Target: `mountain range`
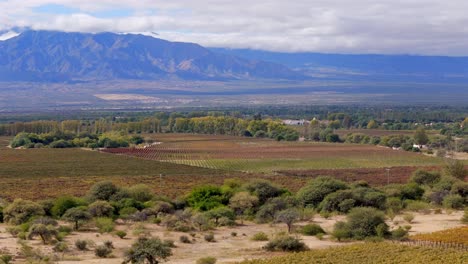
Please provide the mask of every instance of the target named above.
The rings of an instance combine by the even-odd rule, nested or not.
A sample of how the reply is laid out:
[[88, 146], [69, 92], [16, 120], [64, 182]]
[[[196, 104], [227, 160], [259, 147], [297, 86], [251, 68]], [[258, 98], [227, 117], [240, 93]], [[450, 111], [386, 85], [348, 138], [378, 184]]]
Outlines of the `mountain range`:
[[155, 80], [165, 79], [186, 80], [218, 80], [241, 79], [300, 79], [304, 77], [301, 73], [293, 71], [283, 65], [259, 60], [252, 60], [232, 55], [215, 52], [194, 43], [171, 42], [164, 40], [137, 34], [124, 34], [104, 33], [94, 34], [57, 32], [51, 31], [26, 31], [19, 35], [4, 41], [0, 41], [0, 81], [28, 81], [61, 82], [114, 80], [122, 79]]

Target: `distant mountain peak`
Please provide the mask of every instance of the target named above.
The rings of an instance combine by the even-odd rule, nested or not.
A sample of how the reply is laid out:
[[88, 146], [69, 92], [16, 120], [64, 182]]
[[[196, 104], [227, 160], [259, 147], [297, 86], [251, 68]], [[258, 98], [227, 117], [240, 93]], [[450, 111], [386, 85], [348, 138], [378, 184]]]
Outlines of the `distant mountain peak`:
[[261, 79], [295, 79], [303, 76], [279, 64], [263, 62], [261, 63], [231, 55], [227, 55], [211, 51], [197, 44], [192, 43], [172, 42], [154, 37], [141, 34], [119, 34], [106, 32], [93, 34], [89, 33], [69, 33], [53, 31], [37, 31], [29, 30], [7, 40], [0, 42], [0, 80], [5, 81], [25, 80], [34, 81], [94, 80], [125, 79], [139, 79], [154, 80], [170, 78], [206, 80], [211, 79], [244, 79], [248, 78]]

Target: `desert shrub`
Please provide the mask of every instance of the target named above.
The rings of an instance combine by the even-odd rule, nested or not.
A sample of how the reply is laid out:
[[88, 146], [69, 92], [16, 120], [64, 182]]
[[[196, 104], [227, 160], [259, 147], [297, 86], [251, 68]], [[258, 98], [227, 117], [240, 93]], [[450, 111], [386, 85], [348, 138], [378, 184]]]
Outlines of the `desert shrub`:
[[76, 240], [75, 242], [75, 246], [78, 250], [83, 251], [87, 250], [88, 242], [85, 240]]
[[0, 256], [0, 263], [3, 264], [10, 264], [12, 262], [13, 258], [13, 256], [9, 254], [3, 254], [1, 255]]
[[285, 191], [285, 190], [275, 185], [268, 181], [259, 179], [256, 179], [249, 182], [243, 186], [244, 188], [252, 194], [258, 197], [259, 201], [259, 204], [264, 204], [268, 199], [282, 195]]
[[125, 231], [119, 230], [115, 232], [115, 236], [116, 234], [120, 239], [124, 239], [127, 235], [127, 233]]
[[300, 217], [300, 215], [297, 209], [293, 208], [289, 208], [278, 212], [275, 217], [276, 221], [277, 222], [281, 222], [286, 224], [288, 229], [289, 234], [290, 233], [292, 229], [293, 225]]
[[223, 205], [222, 201], [223, 195], [220, 188], [216, 186], [207, 185], [205, 186], [201, 186], [194, 189], [190, 193], [187, 198], [187, 201], [190, 207], [194, 208], [195, 210], [206, 211], [219, 207]]
[[64, 252], [68, 251], [69, 247], [68, 249], [68, 244], [64, 242], [59, 242], [54, 245], [53, 250], [55, 252]]
[[432, 203], [436, 205], [441, 205], [445, 196], [447, 196], [450, 192], [447, 190], [439, 190], [441, 191], [436, 191], [428, 192], [425, 200], [427, 200]]
[[88, 208], [88, 212], [94, 217], [112, 217], [114, 209], [114, 208], [109, 202], [105, 201], [95, 201], [95, 202], [89, 205]]
[[208, 230], [210, 228], [209, 221], [208, 217], [205, 214], [201, 213], [197, 213], [192, 216], [191, 221], [196, 228], [200, 231]]
[[444, 170], [446, 174], [458, 179], [463, 180], [468, 174], [468, 170], [466, 170], [463, 162], [458, 160], [449, 160], [444, 169]]
[[235, 220], [230, 218], [225, 217], [221, 217], [218, 222], [218, 226], [235, 226], [236, 224]]
[[468, 224], [468, 208], [465, 208], [463, 216], [461, 220], [462, 223], [467, 224]]
[[189, 236], [183, 235], [179, 237], [179, 241], [182, 243], [190, 244], [191, 242], [190, 238], [188, 237]]
[[88, 221], [92, 218], [91, 216], [85, 207], [74, 207], [67, 210], [62, 217], [65, 220], [74, 223], [74, 227], [76, 231], [79, 229], [80, 224]]
[[115, 248], [112, 241], [108, 240], [104, 242], [103, 245], [111, 249], [114, 249]]
[[118, 213], [119, 214], [121, 218], [126, 219], [130, 218], [131, 216], [137, 212], [138, 212], [138, 209], [134, 207], [125, 207], [121, 209], [120, 209]]
[[161, 213], [166, 214], [170, 214], [174, 213], [174, 207], [171, 203], [163, 201], [157, 201], [153, 207], [150, 209], [153, 209], [156, 213], [157, 214]]
[[43, 216], [45, 213], [42, 207], [38, 204], [34, 202], [21, 199], [15, 199], [12, 203], [8, 205], [3, 209], [4, 221], [10, 224], [14, 225], [18, 225], [24, 223], [28, 221], [32, 218], [38, 216]]
[[218, 221], [222, 218], [226, 218], [232, 221], [232, 223], [235, 219], [235, 214], [233, 210], [231, 208], [223, 206], [224, 207], [221, 207], [215, 208], [206, 212], [205, 215], [208, 219], [210, 219], [214, 221], [215, 225], [220, 225], [220, 221]]
[[403, 200], [420, 200], [424, 193], [424, 189], [423, 189], [416, 183], [409, 183], [407, 184], [402, 186], [400, 197]]
[[290, 236], [281, 235], [276, 237], [267, 243], [264, 248], [268, 251], [276, 251], [295, 252], [304, 251], [308, 249], [308, 247], [301, 241], [297, 238]]
[[113, 219], [109, 218], [100, 217], [95, 219], [95, 224], [97, 228], [98, 228], [100, 233], [109, 233], [113, 231], [115, 227], [115, 223], [114, 223]]
[[305, 207], [314, 207], [318, 206], [321, 201], [329, 194], [337, 191], [347, 189], [349, 188], [347, 184], [341, 181], [334, 179], [330, 177], [319, 177], [309, 182], [306, 186], [302, 188], [298, 191], [296, 196], [301, 205]]
[[332, 236], [338, 240], [338, 241], [342, 241], [343, 239], [347, 239], [352, 237], [352, 235], [351, 231], [349, 227], [345, 222], [339, 221], [335, 223], [334, 228], [332, 234]]
[[104, 245], [97, 245], [94, 251], [96, 256], [100, 258], [105, 258], [109, 257], [112, 253], [112, 249]]
[[398, 227], [398, 228], [392, 231], [391, 230], [391, 235], [392, 239], [399, 240], [403, 240], [407, 239], [408, 235], [408, 231], [405, 229], [401, 227]]
[[234, 237], [238, 236], [237, 235], [237, 232], [231, 232], [231, 236]]
[[412, 222], [414, 219], [414, 215], [409, 213], [407, 213], [403, 215], [403, 220], [404, 220], [408, 223], [412, 223]]
[[32, 224], [42, 224], [48, 226], [57, 226], [58, 224], [58, 222], [56, 220], [49, 217], [41, 217], [34, 219], [32, 222]]
[[[376, 228], [380, 225], [385, 225], [385, 217], [384, 213], [374, 208], [368, 207], [359, 207], [357, 208], [353, 208], [347, 216], [347, 221], [345, 226], [338, 226], [339, 228], [346, 229], [350, 232], [352, 238], [358, 239], [360, 240], [377, 235], [377, 230]], [[335, 224], [335, 228], [337, 227]]]
[[235, 211], [237, 215], [241, 216], [241, 221], [243, 221], [243, 216], [245, 215], [258, 204], [258, 197], [254, 195], [252, 195], [248, 192], [237, 192], [229, 201], [229, 206]]
[[63, 196], [54, 200], [51, 210], [52, 215], [56, 217], [61, 217], [68, 209], [85, 205], [86, 204], [83, 200], [76, 197], [70, 196]]
[[252, 237], [251, 240], [254, 241], [268, 241], [269, 239], [268, 235], [266, 233], [262, 232], [257, 232], [259, 233], [255, 233]]
[[464, 207], [464, 205], [465, 199], [459, 195], [457, 194], [452, 194], [445, 196], [443, 200], [443, 206], [446, 208], [456, 209], [460, 209]]
[[425, 185], [432, 186], [440, 181], [442, 175], [438, 172], [432, 172], [421, 170], [416, 170], [412, 175], [410, 179], [410, 181], [414, 182], [421, 185]]
[[213, 257], [205, 257], [198, 259], [196, 262], [196, 264], [215, 264], [217, 261], [217, 259]]
[[391, 197], [386, 200], [386, 207], [387, 209], [392, 211], [395, 213], [399, 213], [403, 208], [403, 203], [400, 198], [395, 197]]
[[405, 208], [410, 211], [425, 213], [431, 212], [430, 211], [430, 206], [428, 203], [420, 201], [406, 201], [406, 205]]
[[154, 197], [153, 190], [148, 186], [144, 184], [138, 184], [133, 186], [128, 189], [128, 192], [131, 198], [137, 201], [142, 202], [150, 201]]
[[102, 181], [94, 184], [90, 189], [88, 193], [89, 198], [93, 201], [98, 200], [102, 200], [109, 201], [111, 197], [119, 191], [119, 189], [116, 185], [109, 181]]
[[320, 233], [324, 234], [326, 233], [319, 225], [315, 224], [308, 224], [304, 226], [303, 226], [300, 231], [303, 235], [312, 236], [314, 236]]
[[204, 240], [208, 242], [216, 242], [215, 238], [213, 233], [209, 233], [204, 235]]
[[158, 238], [139, 238], [131, 247], [130, 249], [125, 252], [125, 259], [122, 263], [155, 263], [159, 263], [165, 260], [172, 255], [172, 250], [166, 243], [162, 241]]
[[28, 238], [33, 239], [34, 237], [39, 236], [44, 244], [47, 244], [52, 238], [58, 234], [58, 233], [55, 227], [51, 225], [37, 224], [35, 224], [30, 227]]

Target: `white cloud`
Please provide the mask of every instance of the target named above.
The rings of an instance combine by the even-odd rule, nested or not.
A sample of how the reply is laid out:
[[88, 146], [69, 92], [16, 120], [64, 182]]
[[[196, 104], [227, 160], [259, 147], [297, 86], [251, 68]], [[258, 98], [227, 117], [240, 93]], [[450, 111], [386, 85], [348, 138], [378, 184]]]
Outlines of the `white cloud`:
[[[468, 55], [468, 17], [465, 13], [468, 8], [468, 1], [458, 0], [445, 1], [435, 0], [353, 0], [300, 0], [290, 1], [276, 0], [238, 1], [226, 0], [131, 0], [114, 1], [110, 0], [89, 1], [85, 0], [0, 0], [0, 31], [16, 26], [53, 30], [92, 32], [110, 31], [117, 32], [159, 32], [161, 37], [171, 40], [195, 42], [208, 46], [239, 48], [253, 48], [288, 52], [301, 51], [351, 53], [371, 53], [461, 55]], [[48, 4], [62, 5], [77, 10], [75, 14], [43, 14], [33, 11], [39, 7]], [[130, 10], [132, 15], [124, 17], [110, 17], [100, 16], [98, 12], [109, 12], [117, 9]]]

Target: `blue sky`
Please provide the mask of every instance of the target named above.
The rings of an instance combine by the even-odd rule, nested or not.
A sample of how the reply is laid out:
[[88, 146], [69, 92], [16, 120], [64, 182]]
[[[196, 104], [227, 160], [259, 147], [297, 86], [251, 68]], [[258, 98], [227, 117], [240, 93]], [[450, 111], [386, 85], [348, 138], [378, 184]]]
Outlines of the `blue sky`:
[[[448, 1], [432, 0], [299, 0], [291, 1], [269, 0], [139, 0], [0, 0], [0, 32], [7, 32], [15, 28], [29, 28], [37, 30], [55, 30], [72, 32], [96, 32], [143, 33], [151, 36], [151, 32], [157, 32], [159, 37], [175, 41], [195, 42], [206, 46], [236, 48], [249, 48], [289, 52], [307, 51], [312, 52], [444, 55], [468, 55], [468, 17], [465, 12], [468, 8], [468, 0], [452, 0]], [[1, 35], [0, 40], [14, 35], [10, 31], [8, 36]]]

